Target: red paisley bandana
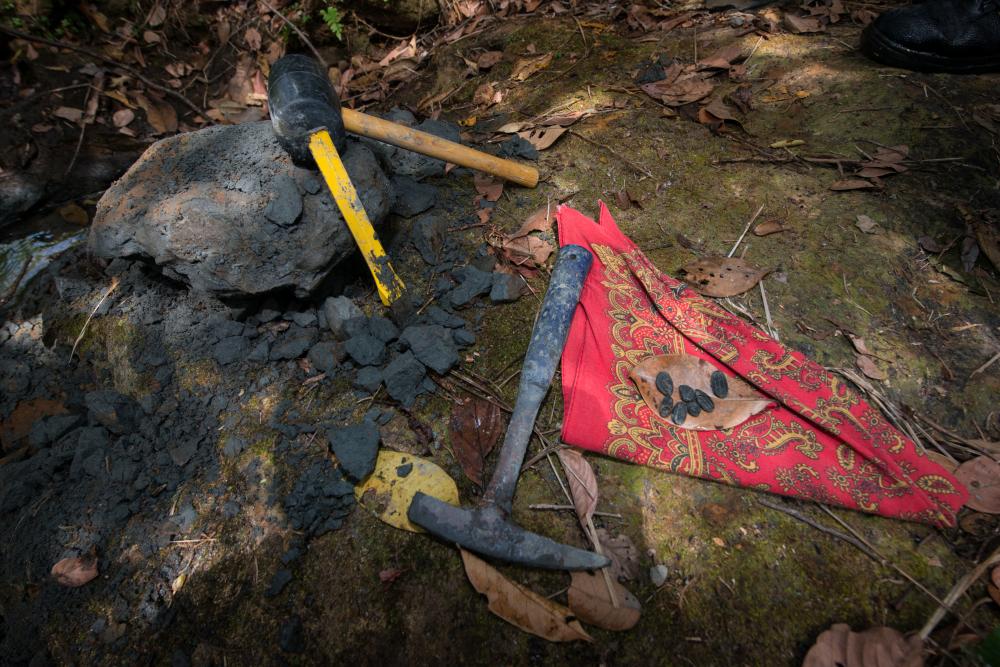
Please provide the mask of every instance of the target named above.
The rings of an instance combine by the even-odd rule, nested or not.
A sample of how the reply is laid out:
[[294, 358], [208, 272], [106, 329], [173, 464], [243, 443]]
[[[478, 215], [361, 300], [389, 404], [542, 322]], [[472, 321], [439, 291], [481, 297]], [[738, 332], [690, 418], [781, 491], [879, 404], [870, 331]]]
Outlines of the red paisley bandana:
[[[561, 363], [565, 410], [562, 438], [566, 443], [626, 460], [678, 473], [933, 525], [954, 525], [956, 514], [967, 498], [967, 491], [953, 476], [925, 456], [842, 380], [688, 288], [674, 292], [682, 283], [659, 271], [617, 226], [602, 202], [598, 223], [564, 205], [557, 212], [560, 245], [578, 244], [592, 251], [595, 261], [583, 288]], [[631, 368], [653, 354], [691, 354], [749, 382], [774, 400], [772, 406], [735, 427], [717, 431], [698, 431], [679, 428], [650, 410], [628, 375]]]

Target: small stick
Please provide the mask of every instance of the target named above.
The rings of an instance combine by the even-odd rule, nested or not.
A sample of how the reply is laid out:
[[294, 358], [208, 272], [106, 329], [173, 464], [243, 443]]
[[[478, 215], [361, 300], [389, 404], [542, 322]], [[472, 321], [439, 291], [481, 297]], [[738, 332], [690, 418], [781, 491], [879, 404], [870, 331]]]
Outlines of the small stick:
[[772, 319], [764, 286], [764, 281], [762, 278], [759, 285], [768, 332], [775, 340], [780, 340], [778, 333], [774, 328]]
[[982, 365], [973, 371], [970, 375], [970, 379], [975, 376], [984, 371], [1000, 359], [1000, 352], [998, 352], [986, 362]]
[[655, 179], [655, 176], [647, 169], [629, 160], [609, 147], [598, 143], [573, 130], [569, 130], [568, 134], [575, 136], [596, 147], [609, 153], [634, 170], [650, 178]]
[[734, 245], [727, 255], [730, 259], [734, 254], [748, 231], [753, 224], [762, 212], [765, 206], [762, 204], [747, 224]]
[[957, 582], [919, 632], [918, 637], [925, 641], [944, 617], [947, 611], [955, 612], [951, 608], [972, 584], [976, 582], [989, 568], [1000, 561], [1000, 547]]
[[111, 280], [110, 286], [95, 306], [85, 322], [72, 347], [70, 355], [67, 363], [71, 362], [78, 346], [84, 336], [89, 325], [96, 313], [104, 302], [118, 286], [119, 280], [117, 276]]
[[880, 558], [860, 541], [853, 537], [835, 529], [826, 526], [816, 521], [804, 514], [796, 510], [773, 503], [763, 498], [758, 498], [757, 502], [762, 505], [769, 508], [786, 514], [826, 534], [830, 535], [848, 543], [855, 547], [877, 563], [881, 564]]
[[[568, 511], [575, 511], [575, 507], [571, 505], [541, 504], [531, 504], [528, 509], [539, 510]], [[623, 518], [621, 514], [605, 512], [595, 511], [593, 516], [599, 516], [619, 519]]]

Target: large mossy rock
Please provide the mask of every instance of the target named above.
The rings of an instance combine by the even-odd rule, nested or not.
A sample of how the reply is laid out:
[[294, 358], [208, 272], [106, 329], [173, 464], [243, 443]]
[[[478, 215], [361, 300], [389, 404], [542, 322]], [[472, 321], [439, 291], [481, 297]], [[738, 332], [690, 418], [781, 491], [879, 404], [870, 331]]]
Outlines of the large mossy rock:
[[[256, 294], [291, 288], [301, 297], [314, 290], [336, 265], [355, 250], [355, 243], [318, 172], [294, 166], [275, 140], [269, 121], [242, 125], [213, 127], [164, 139], [156, 143], [101, 197], [89, 239], [91, 251], [101, 258], [140, 256], [154, 260], [167, 276], [185, 282], [198, 291], [225, 296]], [[352, 140], [342, 158], [372, 223], [377, 225], [387, 214], [395, 198], [390, 182], [369, 149]]]

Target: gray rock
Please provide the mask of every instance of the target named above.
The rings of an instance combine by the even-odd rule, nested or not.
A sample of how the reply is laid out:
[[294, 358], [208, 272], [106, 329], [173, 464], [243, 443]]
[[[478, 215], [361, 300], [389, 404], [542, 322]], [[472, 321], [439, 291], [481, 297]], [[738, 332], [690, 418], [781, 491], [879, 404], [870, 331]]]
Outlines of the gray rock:
[[310, 310], [306, 311], [291, 313], [291, 320], [301, 327], [311, 327], [317, 325], [317, 312]]
[[444, 241], [445, 225], [443, 219], [434, 212], [430, 212], [419, 217], [412, 222], [410, 234], [411, 241], [423, 260], [432, 266], [441, 263]]
[[332, 428], [327, 431], [330, 451], [336, 456], [346, 479], [354, 484], [359, 484], [374, 470], [380, 439], [379, 430], [369, 422], [362, 423], [345, 427]]
[[448, 329], [438, 325], [419, 325], [407, 327], [400, 336], [400, 341], [410, 349], [419, 361], [439, 374], [446, 373], [459, 362], [458, 351]]
[[260, 362], [266, 361], [269, 359], [270, 349], [270, 343], [266, 340], [261, 340], [256, 344], [247, 357], [248, 360]]
[[466, 305], [476, 297], [491, 291], [493, 284], [493, 275], [471, 266], [457, 268], [453, 273], [461, 282], [447, 295], [450, 303], [453, 307], [460, 307]]
[[82, 416], [74, 414], [63, 414], [46, 417], [35, 422], [32, 426], [29, 436], [29, 444], [35, 448], [43, 447], [59, 439], [82, 421]]
[[369, 325], [369, 318], [362, 316], [348, 319], [344, 324], [343, 330], [347, 338], [350, 338], [362, 335], [373, 335]]
[[266, 597], [274, 597], [280, 594], [285, 587], [292, 581], [293, 575], [291, 571], [286, 569], [279, 569], [272, 578], [269, 587], [265, 593]]
[[44, 182], [26, 174], [14, 172], [0, 179], [0, 227], [16, 220], [18, 215], [27, 211], [40, 201], [44, 194]]
[[104, 426], [113, 433], [124, 434], [136, 430], [138, 415], [138, 405], [131, 399], [113, 390], [98, 390], [86, 394], [84, 399], [89, 411], [90, 419]]
[[493, 273], [492, 287], [490, 291], [490, 298], [493, 303], [509, 303], [517, 300], [521, 297], [523, 283], [520, 277], [516, 275], [503, 273]]
[[330, 341], [322, 341], [317, 343], [309, 350], [308, 357], [311, 364], [320, 372], [331, 374], [335, 371], [345, 355], [342, 343]]
[[462, 318], [452, 313], [447, 312], [438, 306], [433, 305], [426, 310], [426, 315], [429, 321], [436, 324], [450, 328], [459, 328], [466, 326], [466, 321]]
[[399, 330], [395, 324], [388, 318], [376, 315], [370, 318], [368, 324], [369, 333], [386, 344], [398, 338], [399, 334]]
[[384, 343], [370, 334], [362, 334], [353, 337], [346, 342], [344, 346], [345, 350], [352, 360], [360, 366], [366, 366], [377, 365], [383, 363], [386, 353], [386, 348]]
[[351, 385], [357, 388], [363, 390], [369, 393], [373, 393], [382, 385], [382, 372], [379, 368], [372, 366], [367, 366], [360, 369], [356, 375]]
[[[355, 243], [329, 193], [322, 187], [311, 195], [308, 185], [316, 176], [308, 170], [294, 166], [276, 141], [269, 122], [216, 126], [163, 139], [152, 146], [101, 198], [89, 236], [90, 250], [105, 259], [137, 255], [154, 260], [167, 276], [185, 282], [195, 290], [223, 295], [258, 294], [291, 287], [300, 298], [314, 290], [337, 264], [356, 250]], [[351, 140], [342, 158], [373, 225], [382, 222], [393, 202], [392, 186], [369, 149]]]
[[408, 218], [424, 212], [434, 206], [437, 196], [437, 187], [429, 184], [422, 184], [407, 176], [393, 176], [392, 182], [396, 195], [396, 202], [391, 212]]
[[[373, 140], [363, 141], [376, 155], [384, 168], [396, 175], [409, 176], [417, 180], [421, 180], [431, 176], [440, 176], [444, 174], [445, 165], [443, 161], [425, 156], [418, 153]], [[461, 139], [458, 127], [454, 124], [443, 121], [428, 119], [416, 125], [416, 129], [459, 143]], [[409, 125], [401, 116], [394, 116], [396, 122], [402, 122]], [[388, 117], [394, 117], [391, 111]]]
[[354, 318], [363, 316], [361, 309], [350, 299], [345, 296], [327, 298], [323, 305], [323, 310], [327, 325], [337, 339], [344, 340], [349, 337], [345, 334], [344, 327], [347, 321]]
[[230, 434], [226, 436], [223, 442], [223, 454], [228, 457], [232, 457], [237, 456], [247, 448], [248, 444], [246, 440], [235, 435]]
[[168, 451], [172, 461], [178, 466], [184, 466], [190, 461], [197, 452], [198, 447], [197, 442], [191, 440], [187, 440], [170, 447]]
[[84, 474], [94, 477], [103, 475], [107, 448], [110, 443], [108, 431], [102, 427], [86, 427], [79, 430], [79, 436], [70, 469], [70, 478], [79, 480]]
[[306, 329], [293, 324], [280, 337], [271, 347], [269, 357], [272, 361], [279, 360], [297, 359], [302, 356], [314, 345], [319, 333], [313, 328]]
[[537, 160], [539, 157], [539, 152], [532, 144], [525, 139], [516, 134], [498, 145], [497, 157], [510, 158], [520, 158], [532, 160]]
[[220, 365], [227, 365], [246, 357], [249, 347], [249, 341], [241, 336], [232, 336], [221, 340], [212, 347], [212, 355]]
[[650, 580], [656, 588], [663, 586], [666, 581], [669, 571], [665, 565], [660, 564], [650, 568], [649, 572]]
[[425, 366], [417, 360], [411, 352], [407, 351], [394, 359], [383, 371], [383, 379], [388, 395], [398, 401], [405, 407], [410, 407], [421, 390], [421, 385], [425, 375]]
[[469, 346], [475, 343], [476, 335], [463, 328], [461, 329], [456, 329], [452, 330], [452, 335], [456, 344], [463, 347]]

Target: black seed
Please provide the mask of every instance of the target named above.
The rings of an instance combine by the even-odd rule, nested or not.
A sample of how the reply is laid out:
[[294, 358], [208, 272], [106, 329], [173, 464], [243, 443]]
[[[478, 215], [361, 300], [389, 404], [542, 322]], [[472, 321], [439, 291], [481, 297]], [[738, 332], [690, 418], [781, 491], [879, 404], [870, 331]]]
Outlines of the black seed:
[[678, 402], [673, 408], [671, 416], [675, 424], [679, 425], [683, 424], [687, 416], [687, 405], [683, 402]]
[[666, 396], [673, 394], [673, 382], [671, 376], [665, 371], [660, 371], [655, 378], [655, 384], [657, 389]]
[[714, 410], [714, 403], [710, 397], [704, 392], [700, 390], [696, 390], [695, 393], [696, 401], [700, 408], [706, 412], [710, 412]]
[[673, 405], [673, 400], [670, 395], [665, 395], [659, 407], [658, 412], [661, 417], [666, 418], [670, 416]]
[[678, 387], [679, 393], [681, 399], [686, 402], [690, 402], [695, 400], [695, 395], [694, 391], [690, 386], [682, 384]]
[[725, 375], [720, 371], [714, 371], [711, 375], [711, 390], [714, 395], [719, 398], [725, 398], [728, 394], [728, 383]]
[[700, 415], [702, 410], [698, 403], [694, 401], [686, 402], [686, 407], [688, 412], [692, 417], [696, 417]]

